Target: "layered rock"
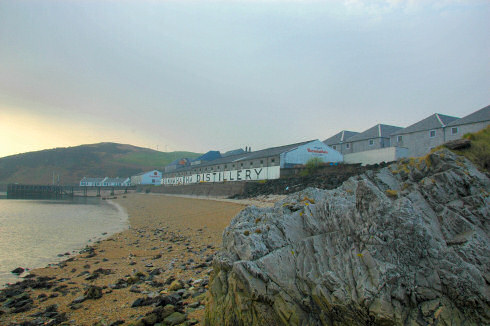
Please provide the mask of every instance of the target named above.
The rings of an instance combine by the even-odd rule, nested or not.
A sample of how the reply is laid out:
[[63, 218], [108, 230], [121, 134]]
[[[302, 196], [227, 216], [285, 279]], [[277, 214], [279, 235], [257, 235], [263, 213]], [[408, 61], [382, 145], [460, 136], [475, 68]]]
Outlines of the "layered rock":
[[423, 158], [404, 160], [377, 171], [373, 171], [351, 178], [335, 190], [308, 189], [290, 196], [272, 208], [262, 209], [249, 207], [236, 216], [224, 232], [222, 249], [213, 260], [214, 274], [211, 282], [205, 321], [207, 325], [475, 325], [490, 324], [490, 279], [489, 202], [490, 182], [488, 176], [480, 172], [468, 161], [447, 150], [440, 150]]

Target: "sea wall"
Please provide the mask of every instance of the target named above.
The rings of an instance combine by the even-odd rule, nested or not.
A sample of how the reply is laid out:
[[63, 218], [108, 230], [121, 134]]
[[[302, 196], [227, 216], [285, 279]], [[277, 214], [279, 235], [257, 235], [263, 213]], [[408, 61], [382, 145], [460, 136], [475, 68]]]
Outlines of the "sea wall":
[[152, 186], [147, 188], [150, 192], [155, 193], [171, 194], [190, 195], [198, 196], [219, 197], [225, 197], [234, 196], [242, 194], [246, 186], [247, 182], [227, 182], [225, 183], [208, 183], [192, 184], [177, 186]]

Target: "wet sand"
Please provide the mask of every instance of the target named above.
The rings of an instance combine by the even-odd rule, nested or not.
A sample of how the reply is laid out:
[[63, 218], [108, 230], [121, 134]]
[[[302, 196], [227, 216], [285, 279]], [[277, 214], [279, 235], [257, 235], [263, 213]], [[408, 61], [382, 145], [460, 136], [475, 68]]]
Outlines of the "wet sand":
[[[212, 257], [221, 245], [222, 233], [233, 217], [247, 205], [270, 206], [277, 198], [266, 200], [251, 201], [211, 200], [149, 194], [129, 194], [112, 200], [127, 211], [131, 228], [92, 245], [93, 250], [75, 256], [60, 264], [30, 271], [37, 276], [55, 277], [52, 288], [28, 289], [24, 290], [33, 299], [32, 308], [25, 312], [17, 313], [7, 313], [7, 309], [1, 308], [5, 313], [0, 313], [0, 326], [32, 320], [35, 313], [43, 314], [50, 305], [57, 304], [57, 312], [66, 314], [67, 324], [76, 325], [109, 325], [117, 321], [124, 321], [124, 325], [131, 324], [154, 308], [150, 306], [131, 307], [136, 299], [151, 296], [172, 293], [169, 288], [172, 279], [182, 280], [186, 284], [182, 292], [188, 297], [182, 300], [184, 311], [192, 323], [200, 323], [204, 311], [206, 283], [212, 270], [211, 265]], [[102, 298], [86, 300], [78, 304], [73, 304], [74, 299], [81, 297], [89, 286], [97, 286], [102, 288]], [[114, 286], [122, 281], [129, 283], [123, 289]]]

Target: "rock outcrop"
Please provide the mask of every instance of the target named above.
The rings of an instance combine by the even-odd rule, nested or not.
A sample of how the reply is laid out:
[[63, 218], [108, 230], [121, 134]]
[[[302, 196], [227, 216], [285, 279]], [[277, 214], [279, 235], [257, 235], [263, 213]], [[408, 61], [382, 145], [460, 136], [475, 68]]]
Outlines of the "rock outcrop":
[[373, 171], [351, 178], [335, 190], [321, 190], [310, 188], [290, 196], [272, 208], [262, 209], [249, 207], [236, 216], [224, 232], [222, 251], [216, 255], [213, 262], [214, 272], [210, 285], [205, 321], [208, 325], [490, 325], [490, 247], [489, 202], [490, 182], [488, 176], [480, 172], [467, 160], [444, 149], [422, 158], [404, 160], [377, 171]]

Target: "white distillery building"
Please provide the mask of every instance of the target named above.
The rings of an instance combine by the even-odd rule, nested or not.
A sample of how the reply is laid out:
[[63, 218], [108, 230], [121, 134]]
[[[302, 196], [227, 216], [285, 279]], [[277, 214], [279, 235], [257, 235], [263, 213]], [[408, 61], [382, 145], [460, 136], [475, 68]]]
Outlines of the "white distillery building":
[[113, 187], [117, 186], [118, 187], [125, 186], [129, 186], [131, 185], [130, 178], [108, 178], [108, 177], [103, 180], [103, 186]]
[[98, 187], [102, 186], [103, 182], [106, 178], [97, 178], [83, 177], [80, 182], [80, 186], [93, 187]]
[[315, 157], [319, 158], [326, 163], [337, 163], [343, 161], [343, 155], [317, 139], [300, 143], [270, 148], [258, 151], [241, 153], [224, 157], [197, 165], [188, 166], [163, 174], [162, 185], [176, 185], [209, 182], [248, 181], [274, 179], [280, 178], [281, 173], [281, 169], [293, 167], [297, 165], [304, 165], [310, 159]]
[[84, 177], [80, 182], [80, 186], [91, 187], [106, 187], [125, 186], [129, 186], [131, 185], [130, 180], [130, 178], [111, 178], [107, 177], [103, 178], [90, 178]]
[[134, 176], [131, 176], [131, 185], [159, 185], [161, 184], [162, 176], [162, 172], [161, 172], [157, 170], [151, 170], [153, 171], [143, 172]]

